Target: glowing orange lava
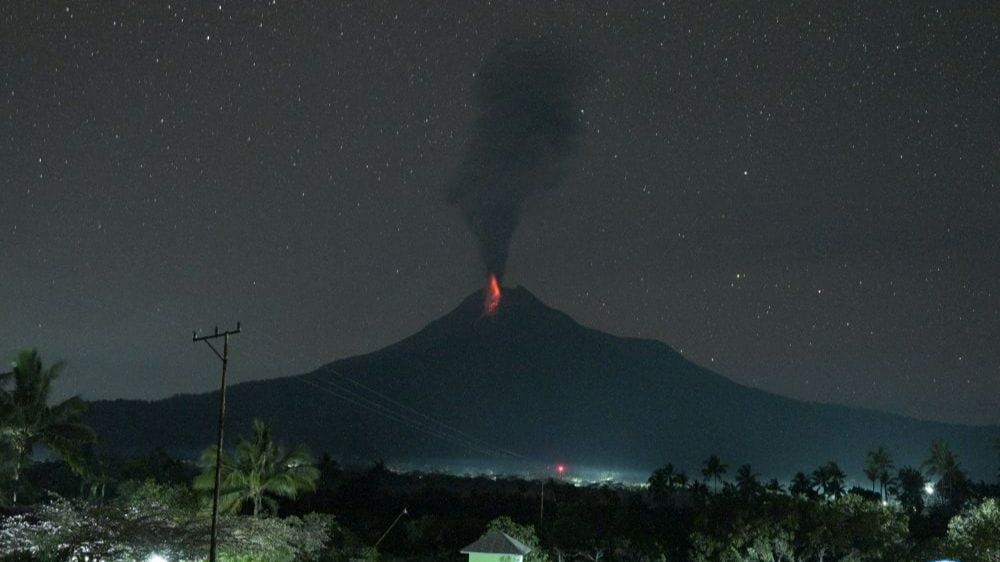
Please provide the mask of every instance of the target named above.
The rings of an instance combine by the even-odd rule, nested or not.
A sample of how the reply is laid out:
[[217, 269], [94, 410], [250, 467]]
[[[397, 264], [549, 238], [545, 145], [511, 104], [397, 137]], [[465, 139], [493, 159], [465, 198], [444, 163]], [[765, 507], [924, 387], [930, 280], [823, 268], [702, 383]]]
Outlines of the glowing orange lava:
[[499, 283], [495, 275], [490, 273], [488, 283], [485, 292], [484, 311], [484, 315], [491, 316], [495, 314], [499, 306], [501, 297], [501, 291]]

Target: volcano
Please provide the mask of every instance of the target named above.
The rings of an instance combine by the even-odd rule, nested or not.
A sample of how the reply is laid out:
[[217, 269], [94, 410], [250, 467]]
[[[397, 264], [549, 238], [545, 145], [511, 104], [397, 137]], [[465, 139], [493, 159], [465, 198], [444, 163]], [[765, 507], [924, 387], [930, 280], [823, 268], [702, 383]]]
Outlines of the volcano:
[[[450, 312], [410, 337], [373, 353], [340, 360], [303, 375], [236, 384], [227, 391], [227, 437], [248, 432], [255, 417], [272, 423], [276, 434], [286, 443], [305, 443], [315, 452], [325, 451], [346, 462], [368, 462], [378, 459], [419, 462], [423, 459], [497, 459], [542, 465], [559, 462], [647, 471], [668, 462], [695, 475], [706, 457], [718, 453], [731, 467], [748, 462], [762, 475], [783, 478], [833, 459], [859, 482], [866, 451], [883, 444], [892, 451], [897, 466], [919, 466], [932, 439], [946, 440], [973, 478], [992, 478], [994, 468], [990, 442], [1000, 428], [945, 424], [836, 405], [797, 401], [739, 384], [691, 362], [662, 342], [613, 336], [582, 326], [565, 314], [546, 305], [523, 287], [505, 288], [494, 314], [483, 315], [483, 291], [474, 292]], [[126, 455], [161, 447], [176, 454], [195, 456], [213, 442], [218, 394], [214, 392], [152, 401], [119, 400], [94, 402], [87, 416], [109, 449]]]

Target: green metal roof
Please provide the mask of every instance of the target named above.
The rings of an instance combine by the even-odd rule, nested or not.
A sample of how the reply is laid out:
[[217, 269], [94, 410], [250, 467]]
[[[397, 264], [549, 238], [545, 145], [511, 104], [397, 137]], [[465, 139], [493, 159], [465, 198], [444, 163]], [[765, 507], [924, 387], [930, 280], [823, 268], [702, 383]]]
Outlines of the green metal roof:
[[460, 551], [463, 554], [477, 553], [478, 554], [499, 554], [526, 555], [532, 550], [521, 542], [501, 531], [494, 529], [489, 531], [477, 540]]

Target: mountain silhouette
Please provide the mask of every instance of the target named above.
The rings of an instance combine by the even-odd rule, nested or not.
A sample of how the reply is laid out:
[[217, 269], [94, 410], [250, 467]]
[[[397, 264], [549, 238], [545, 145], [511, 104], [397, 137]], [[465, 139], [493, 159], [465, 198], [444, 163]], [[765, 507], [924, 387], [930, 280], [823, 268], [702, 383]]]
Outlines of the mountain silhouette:
[[[990, 442], [1000, 427], [967, 426], [918, 420], [902, 416], [835, 405], [798, 401], [741, 385], [693, 363], [662, 342], [614, 336], [582, 326], [563, 313], [547, 306], [523, 287], [506, 288], [496, 315], [484, 316], [482, 293], [471, 294], [455, 309], [404, 340], [374, 352], [333, 362], [307, 374], [232, 385], [227, 391], [227, 440], [232, 444], [234, 434], [247, 433], [255, 417], [271, 422], [277, 435], [286, 443], [305, 443], [314, 451], [326, 451], [347, 462], [465, 459], [538, 465], [559, 462], [647, 471], [668, 461], [694, 475], [709, 454], [718, 454], [731, 466], [748, 463], [764, 476], [786, 478], [834, 459], [858, 482], [866, 451], [883, 444], [891, 450], [897, 466], [921, 464], [931, 440], [944, 439], [973, 477], [991, 479], [996, 469]], [[88, 418], [111, 451], [133, 454], [159, 447], [192, 457], [214, 442], [218, 392], [152, 401], [120, 400], [93, 402]]]

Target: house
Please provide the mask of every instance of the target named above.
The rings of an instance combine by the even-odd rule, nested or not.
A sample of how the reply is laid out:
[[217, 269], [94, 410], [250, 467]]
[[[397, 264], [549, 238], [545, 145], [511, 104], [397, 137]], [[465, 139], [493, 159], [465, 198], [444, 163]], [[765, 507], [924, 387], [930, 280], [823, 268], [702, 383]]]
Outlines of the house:
[[523, 562], [524, 556], [531, 552], [531, 549], [521, 542], [501, 531], [494, 529], [486, 533], [476, 541], [462, 549], [460, 553], [469, 555], [469, 562]]

